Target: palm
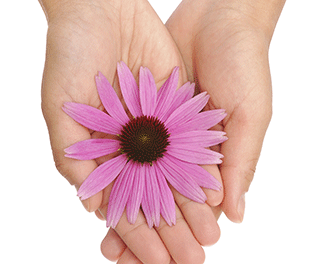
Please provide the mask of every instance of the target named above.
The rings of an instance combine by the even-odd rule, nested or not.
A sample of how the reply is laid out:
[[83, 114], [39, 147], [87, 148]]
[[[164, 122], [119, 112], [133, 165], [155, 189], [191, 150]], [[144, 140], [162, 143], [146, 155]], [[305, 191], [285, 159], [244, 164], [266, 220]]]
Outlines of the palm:
[[[259, 156], [263, 138], [270, 118], [271, 106], [271, 87], [269, 67], [267, 57], [267, 50], [268, 44], [264, 38], [258, 35], [252, 23], [245, 23], [246, 19], [239, 13], [219, 7], [198, 9], [192, 8], [192, 3], [183, 4], [177, 9], [169, 20], [167, 26], [182, 53], [188, 72], [189, 78], [196, 80], [200, 89], [205, 90], [211, 95], [210, 108], [225, 108], [228, 114], [222, 125], [230, 140], [223, 144], [221, 150], [225, 157], [224, 162], [221, 167], [221, 174], [225, 187], [225, 197], [223, 209], [232, 221], [241, 221], [240, 216], [232, 212], [237, 208], [238, 194], [247, 191]], [[183, 33], [178, 28], [184, 28]], [[245, 169], [247, 163], [248, 169]]]
[[174, 66], [180, 66], [183, 74], [183, 65], [176, 47], [168, 33], [151, 7], [143, 0], [139, 4], [126, 6], [114, 6], [98, 7], [81, 7], [84, 12], [73, 13], [50, 24], [48, 35], [48, 58], [45, 72], [54, 77], [57, 87], [55, 94], [63, 94], [71, 100], [78, 100], [85, 103], [100, 104], [94, 84], [94, 75], [100, 70], [112, 83], [116, 84], [116, 69], [117, 61], [124, 60], [136, 75], [140, 66], [147, 66], [152, 71], [157, 82], [161, 83], [170, 73]]
[[[52, 111], [58, 115], [59, 119], [77, 130], [76, 133], [66, 135], [69, 130], [64, 126], [61, 132], [64, 143], [69, 144], [78, 139], [90, 137], [89, 131], [68, 122], [67, 116], [62, 112], [61, 107], [65, 101], [74, 101], [91, 105], [100, 108], [101, 104], [95, 86], [94, 77], [97, 71], [101, 71], [113, 85], [118, 93], [118, 83], [116, 73], [116, 66], [118, 61], [125, 61], [136, 76], [140, 66], [147, 66], [152, 72], [158, 86], [168, 77], [174, 66], [180, 66], [182, 76], [185, 76], [178, 50], [164, 26], [147, 2], [139, 0], [139, 4], [119, 7], [105, 6], [105, 10], [94, 7], [82, 7], [83, 11], [77, 14], [73, 12], [67, 16], [51, 23], [48, 32], [47, 55], [48, 59], [46, 63], [43, 84], [43, 102], [45, 112]], [[56, 158], [61, 157], [65, 146], [61, 144], [52, 144], [54, 153]], [[185, 77], [181, 77], [180, 82], [186, 82]], [[63, 162], [56, 160], [56, 165]], [[76, 181], [69, 178], [72, 183]]]

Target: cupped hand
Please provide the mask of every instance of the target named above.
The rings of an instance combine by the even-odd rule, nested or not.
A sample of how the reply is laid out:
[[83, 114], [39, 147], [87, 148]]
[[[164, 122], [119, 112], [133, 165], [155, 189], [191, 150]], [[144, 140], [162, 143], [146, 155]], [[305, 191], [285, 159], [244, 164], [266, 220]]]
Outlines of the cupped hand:
[[182, 54], [190, 80], [194, 80], [202, 91], [207, 91], [211, 96], [209, 109], [220, 108], [226, 109], [228, 115], [223, 121], [220, 128], [225, 130], [229, 139], [221, 147], [221, 152], [224, 156], [224, 160], [220, 167], [221, 175], [224, 186], [224, 199], [221, 206], [228, 218], [236, 223], [243, 220], [245, 205], [245, 194], [248, 190], [254, 174], [264, 138], [271, 116], [272, 107], [271, 82], [268, 58], [268, 51], [271, 38], [282, 4], [268, 7], [269, 11], [264, 13], [265, 8], [260, 8], [255, 4], [262, 1], [255, 1], [252, 5], [246, 1], [211, 1], [184, 0], [176, 10], [166, 24]]
[[[91, 172], [104, 160], [78, 161], [64, 157], [64, 149], [76, 142], [90, 138], [107, 136], [90, 131], [74, 121], [62, 111], [63, 103], [72, 101], [86, 104], [104, 110], [97, 93], [94, 77], [97, 72], [101, 71], [113, 86], [120, 97], [116, 67], [118, 61], [125, 61], [137, 78], [140, 65], [149, 68], [153, 74], [158, 88], [168, 77], [175, 65], [180, 67], [180, 85], [187, 81], [186, 71], [179, 52], [175, 44], [167, 30], [146, 0], [110, 1], [41, 1], [41, 2], [46, 13], [49, 25], [48, 30], [46, 60], [42, 85], [42, 109], [49, 131], [52, 149], [56, 166], [62, 175], [72, 184], [78, 188]], [[135, 225], [130, 225], [124, 214], [114, 232], [120, 244], [118, 257], [121, 264], [130, 255], [138, 261], [146, 263], [169, 263], [171, 258], [178, 263], [203, 263], [204, 253], [201, 246], [214, 243], [218, 240], [220, 232], [212, 210], [208, 204], [197, 204], [176, 193], [177, 224], [170, 228], [163, 220], [158, 228], [149, 229], [141, 211]], [[96, 211], [97, 215], [105, 217], [111, 185], [105, 190], [82, 202], [88, 211]], [[222, 192], [206, 191], [209, 197], [208, 202], [212, 205], [218, 205], [222, 199]], [[216, 166], [207, 168], [220, 180], [220, 174]], [[104, 249], [104, 255], [109, 256]]]

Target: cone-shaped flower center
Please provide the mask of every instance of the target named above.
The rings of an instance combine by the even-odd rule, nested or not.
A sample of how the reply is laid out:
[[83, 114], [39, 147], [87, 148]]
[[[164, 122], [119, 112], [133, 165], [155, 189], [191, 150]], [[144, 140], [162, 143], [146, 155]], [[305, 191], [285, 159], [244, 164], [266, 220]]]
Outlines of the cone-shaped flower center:
[[166, 150], [166, 148], [169, 144], [168, 140], [169, 134], [165, 126], [161, 121], [154, 117], [141, 116], [137, 118], [130, 120], [123, 128], [119, 137], [121, 148], [121, 152], [126, 154], [128, 158], [141, 163], [147, 162], [151, 164], [154, 161], [163, 156], [163, 154]]

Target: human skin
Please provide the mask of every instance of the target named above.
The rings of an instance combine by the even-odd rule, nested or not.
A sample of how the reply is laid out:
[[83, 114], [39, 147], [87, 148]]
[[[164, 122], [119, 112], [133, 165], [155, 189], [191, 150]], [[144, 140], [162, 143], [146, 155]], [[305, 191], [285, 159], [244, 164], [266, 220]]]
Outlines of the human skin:
[[[213, 208], [218, 218], [220, 207], [231, 221], [238, 223], [243, 221], [245, 206], [245, 195], [252, 181], [261, 150], [264, 137], [272, 115], [272, 91], [268, 55], [270, 42], [277, 22], [285, 1], [281, 0], [265, 1], [210, 0], [206, 1], [194, 0], [184, 0], [172, 15], [166, 25], [180, 50], [187, 69], [188, 79], [197, 83], [197, 87], [202, 91], [207, 91], [212, 97], [207, 108], [211, 109], [218, 108], [226, 109], [228, 115], [222, 123], [215, 129], [223, 129], [227, 134], [229, 140], [222, 144], [220, 151], [225, 156], [223, 163], [219, 166], [224, 187], [224, 200], [219, 208]], [[111, 230], [101, 244], [104, 256], [121, 254], [125, 247], [122, 243], [115, 247], [109, 245], [118, 245], [120, 238]], [[127, 250], [120, 258], [120, 263], [127, 263], [130, 254]], [[135, 259], [135, 256], [131, 255], [131, 259]], [[138, 261], [128, 263], [142, 263]]]
[[181, 52], [187, 68], [189, 79], [197, 82], [201, 90], [209, 93], [212, 98], [209, 103], [209, 109], [220, 108], [226, 109], [228, 116], [223, 120], [222, 127], [229, 139], [221, 147], [221, 153], [225, 156], [222, 164], [219, 166], [224, 186], [224, 199], [221, 206], [222, 210], [232, 222], [243, 222], [245, 203], [245, 194], [248, 190], [256, 169], [264, 137], [272, 115], [272, 89], [268, 55], [270, 42], [279, 16], [285, 2], [284, 0], [263, 1], [225, 0], [214, 1], [184, 0], [168, 21], [167, 26]]
[[[101, 71], [113, 86], [120, 97], [116, 67], [118, 61], [124, 61], [129, 67], [137, 79], [139, 67], [143, 65], [149, 68], [153, 74], [158, 88], [169, 76], [175, 66], [180, 66], [180, 85], [187, 81], [187, 75], [181, 54], [168, 31], [146, 0], [109, 1], [91, 0], [86, 1], [70, 0], [42, 0], [41, 4], [46, 14], [48, 25], [46, 59], [42, 84], [42, 110], [48, 127], [53, 154], [56, 166], [59, 171], [70, 183], [78, 188], [92, 171], [107, 158], [88, 161], [78, 161], [64, 157], [64, 149], [76, 142], [90, 138], [103, 137], [109, 136], [86, 129], [66, 115], [61, 109], [64, 102], [79, 102], [104, 110], [97, 93], [94, 77], [97, 72]], [[117, 256], [111, 255], [106, 255], [109, 259], [118, 258], [123, 252], [123, 260], [130, 256], [144, 263], [169, 263], [171, 258], [180, 263], [202, 263], [204, 259], [204, 252], [201, 245], [210, 245], [216, 242], [221, 234], [212, 207], [220, 204], [223, 198], [223, 193], [210, 190], [205, 190], [208, 197], [207, 204], [198, 204], [187, 199], [173, 190], [176, 202], [177, 224], [169, 228], [163, 219], [159, 228], [149, 229], [141, 211], [135, 225], [130, 225], [124, 214], [114, 231], [109, 231], [117, 240], [112, 240], [108, 245], [113, 246], [115, 241], [119, 246]], [[109, 194], [112, 184], [102, 191], [82, 203], [89, 212], [95, 211], [100, 218], [105, 218]], [[220, 173], [217, 166], [205, 167], [221, 181]]]

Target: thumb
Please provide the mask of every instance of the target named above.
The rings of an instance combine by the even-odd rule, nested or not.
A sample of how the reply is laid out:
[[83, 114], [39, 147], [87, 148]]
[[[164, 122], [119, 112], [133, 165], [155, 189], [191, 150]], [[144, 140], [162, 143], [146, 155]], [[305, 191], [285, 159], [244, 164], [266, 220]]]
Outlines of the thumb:
[[235, 111], [227, 122], [225, 128], [229, 140], [222, 144], [221, 152], [224, 154], [224, 160], [221, 165], [220, 170], [224, 186], [224, 199], [221, 206], [228, 219], [234, 222], [239, 223], [243, 221], [245, 206], [245, 194], [248, 190], [253, 179], [256, 167], [260, 154], [266, 130], [271, 118], [271, 107], [269, 107], [263, 111], [259, 111], [257, 114], [242, 110]]
[[[91, 138], [89, 130], [76, 122], [65, 113], [62, 108], [64, 102], [72, 100], [57, 83], [51, 81], [53, 78], [50, 71], [45, 70], [42, 86], [42, 112], [48, 128], [53, 155], [56, 167], [61, 174], [68, 180], [70, 184], [78, 188], [93, 170], [97, 167], [97, 163], [93, 160], [81, 161], [72, 159], [65, 157], [65, 153], [64, 149], [77, 142], [83, 140]], [[98, 194], [82, 202], [87, 211], [92, 212], [98, 209], [102, 201], [102, 193], [98, 193]], [[57, 190], [54, 191], [57, 195]]]

